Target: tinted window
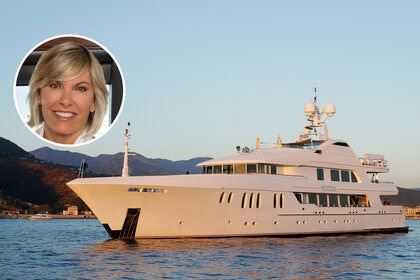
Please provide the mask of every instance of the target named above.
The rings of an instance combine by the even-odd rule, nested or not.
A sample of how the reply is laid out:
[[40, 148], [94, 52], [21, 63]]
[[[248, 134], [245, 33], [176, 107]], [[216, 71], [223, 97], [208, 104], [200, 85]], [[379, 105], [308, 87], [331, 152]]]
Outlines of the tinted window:
[[323, 169], [319, 168], [317, 170], [317, 179], [320, 180], [324, 180], [324, 174]]
[[349, 175], [349, 171], [343, 170], [341, 170], [341, 181], [345, 182], [349, 182], [350, 180]]
[[247, 173], [256, 173], [256, 165], [254, 164], [248, 164], [247, 167]]
[[330, 169], [331, 181], [340, 181], [339, 172], [340, 171], [336, 170], [332, 169], [331, 171]]

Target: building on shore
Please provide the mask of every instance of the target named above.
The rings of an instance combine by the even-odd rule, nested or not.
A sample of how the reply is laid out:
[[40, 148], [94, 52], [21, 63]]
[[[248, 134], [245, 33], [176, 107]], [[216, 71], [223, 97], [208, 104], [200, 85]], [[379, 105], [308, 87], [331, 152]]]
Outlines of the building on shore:
[[78, 207], [76, 206], [68, 206], [68, 209], [63, 211], [63, 215], [78, 215]]
[[408, 218], [420, 218], [420, 204], [419, 206], [413, 207], [404, 207], [405, 215]]

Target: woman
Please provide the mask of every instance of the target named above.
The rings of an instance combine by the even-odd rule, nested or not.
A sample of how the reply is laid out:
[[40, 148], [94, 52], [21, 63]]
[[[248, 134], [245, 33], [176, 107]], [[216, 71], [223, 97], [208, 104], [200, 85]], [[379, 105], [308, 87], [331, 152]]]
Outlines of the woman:
[[79, 144], [91, 140], [101, 127], [103, 118], [108, 104], [108, 92], [106, 88], [104, 76], [102, 68], [95, 56], [83, 46], [72, 42], [66, 42], [53, 47], [42, 55], [37, 64], [29, 83], [30, 91], [28, 96], [30, 107], [30, 118], [27, 124], [38, 134], [48, 140], [62, 144]]

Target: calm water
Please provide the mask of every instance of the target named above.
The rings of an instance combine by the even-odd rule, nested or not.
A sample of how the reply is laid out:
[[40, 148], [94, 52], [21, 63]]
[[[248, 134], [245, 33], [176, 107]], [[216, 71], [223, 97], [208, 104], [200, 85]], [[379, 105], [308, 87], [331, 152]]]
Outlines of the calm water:
[[63, 220], [41, 221], [17, 220], [0, 220], [0, 279], [195, 279], [377, 279], [420, 279], [420, 220], [407, 222], [410, 227], [410, 233], [359, 235], [348, 235], [329, 237], [282, 238], [241, 238], [207, 239], [155, 240], [142, 240], [132, 243], [109, 239], [105, 231], [97, 220]]

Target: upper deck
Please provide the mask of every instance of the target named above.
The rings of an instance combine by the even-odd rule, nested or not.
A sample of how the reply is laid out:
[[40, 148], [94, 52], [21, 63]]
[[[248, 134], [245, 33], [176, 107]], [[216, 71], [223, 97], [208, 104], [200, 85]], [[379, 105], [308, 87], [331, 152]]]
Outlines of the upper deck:
[[203, 173], [207, 174], [220, 173], [254, 173], [273, 174], [309, 176], [308, 174], [314, 174], [316, 169], [340, 170], [354, 174], [358, 182], [365, 181], [379, 181], [377, 177], [374, 180], [367, 177], [368, 174], [388, 173], [388, 164], [383, 155], [365, 154], [362, 158], [358, 158], [348, 144], [342, 140], [329, 139], [327, 127], [325, 123], [327, 119], [335, 114], [335, 106], [332, 104], [327, 104], [325, 112], [326, 116], [322, 118], [324, 114], [324, 108], [316, 106], [316, 96], [314, 102], [310, 102], [305, 105], [305, 114], [307, 119], [307, 123], [304, 127], [304, 131], [298, 135], [298, 141], [290, 143], [282, 143], [279, 136], [277, 136], [275, 148], [261, 148], [261, 142], [258, 136], [256, 140], [255, 149], [252, 150], [246, 147], [242, 149], [238, 146], [236, 148], [237, 152], [235, 154], [202, 162], [198, 166], [203, 166]]

